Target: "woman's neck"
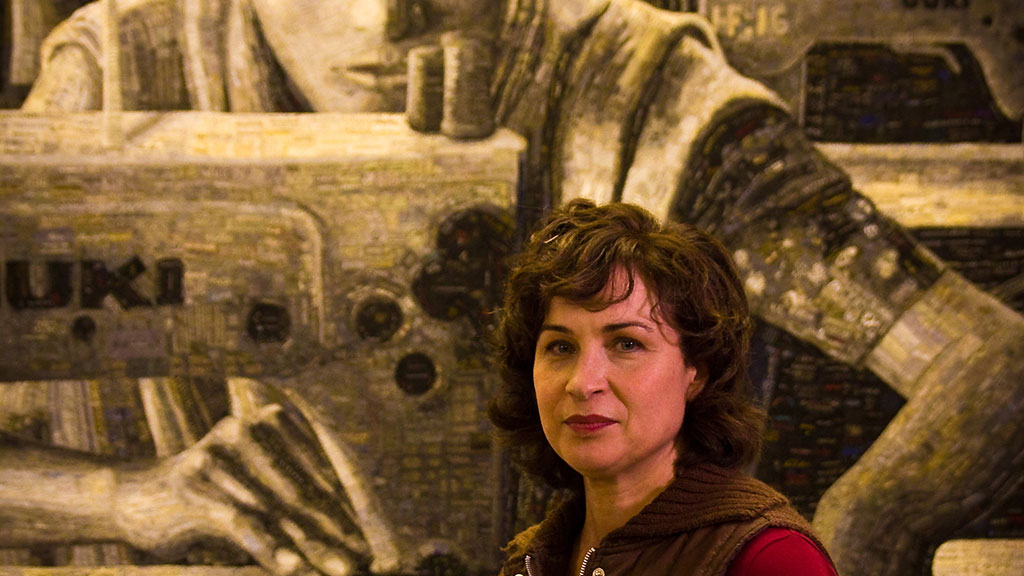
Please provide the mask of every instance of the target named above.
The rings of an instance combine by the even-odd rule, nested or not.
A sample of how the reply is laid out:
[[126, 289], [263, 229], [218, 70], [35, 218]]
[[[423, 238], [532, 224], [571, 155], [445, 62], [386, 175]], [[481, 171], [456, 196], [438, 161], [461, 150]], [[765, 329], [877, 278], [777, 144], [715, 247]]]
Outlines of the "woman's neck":
[[584, 524], [579, 537], [578, 548], [584, 553], [592, 547], [596, 547], [607, 534], [624, 525], [652, 501], [671, 484], [675, 476], [674, 467], [651, 474], [644, 475], [636, 479], [584, 479], [585, 517]]
[[584, 479], [585, 518], [583, 526], [573, 546], [569, 576], [578, 574], [585, 558], [591, 548], [596, 548], [607, 534], [623, 526], [670, 485], [675, 476], [673, 467], [667, 474], [654, 474], [642, 477], [639, 481], [624, 481], [620, 479], [604, 480]]

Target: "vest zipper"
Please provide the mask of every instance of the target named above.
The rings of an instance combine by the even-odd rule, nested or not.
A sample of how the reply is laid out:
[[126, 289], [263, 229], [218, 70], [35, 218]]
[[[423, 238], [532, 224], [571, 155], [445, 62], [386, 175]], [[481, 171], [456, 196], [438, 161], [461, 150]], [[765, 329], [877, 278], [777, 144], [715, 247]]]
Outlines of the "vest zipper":
[[[592, 547], [586, 553], [580, 568], [580, 576], [584, 576], [589, 560], [597, 549]], [[527, 554], [524, 558], [525, 571], [527, 576], [533, 576], [532, 569], [532, 557]]]
[[580, 569], [579, 576], [585, 576], [586, 568], [589, 561], [592, 555], [597, 549], [592, 547], [586, 553], [581, 565]]

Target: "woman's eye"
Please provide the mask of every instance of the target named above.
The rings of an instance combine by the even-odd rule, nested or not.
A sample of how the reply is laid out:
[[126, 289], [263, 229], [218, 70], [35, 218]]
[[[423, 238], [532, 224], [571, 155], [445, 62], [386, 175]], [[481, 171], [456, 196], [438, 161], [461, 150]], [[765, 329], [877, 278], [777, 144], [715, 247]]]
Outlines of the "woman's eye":
[[573, 347], [568, 342], [562, 341], [554, 341], [545, 346], [545, 351], [558, 356], [570, 354], [573, 352]]
[[619, 350], [627, 352], [632, 351], [639, 350], [644, 347], [636, 340], [628, 338], [619, 339], [616, 343], [616, 346]]

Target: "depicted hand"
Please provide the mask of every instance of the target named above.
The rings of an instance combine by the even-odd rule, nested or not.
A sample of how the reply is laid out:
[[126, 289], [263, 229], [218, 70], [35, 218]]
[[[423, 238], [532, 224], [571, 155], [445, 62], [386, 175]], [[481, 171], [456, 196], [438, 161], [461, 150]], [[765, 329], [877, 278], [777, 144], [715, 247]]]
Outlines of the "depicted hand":
[[278, 575], [307, 574], [347, 575], [366, 570], [372, 557], [351, 504], [319, 444], [302, 417], [275, 404], [262, 407], [251, 420], [231, 416], [222, 420], [197, 444], [149, 469], [120, 472], [115, 506], [117, 522], [127, 543], [162, 556], [180, 556], [195, 544], [210, 540], [228, 541], [243, 550], [268, 571]]

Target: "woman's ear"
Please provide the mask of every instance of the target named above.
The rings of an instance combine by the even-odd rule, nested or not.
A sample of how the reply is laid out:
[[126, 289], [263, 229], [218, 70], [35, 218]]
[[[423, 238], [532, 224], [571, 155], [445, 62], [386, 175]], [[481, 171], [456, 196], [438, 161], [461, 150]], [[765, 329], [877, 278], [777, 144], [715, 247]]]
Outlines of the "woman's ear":
[[695, 370], [694, 375], [687, 388], [686, 397], [687, 402], [690, 402], [699, 395], [707, 382], [708, 376], [708, 372], [706, 366], [703, 364], [697, 364], [694, 366]]

